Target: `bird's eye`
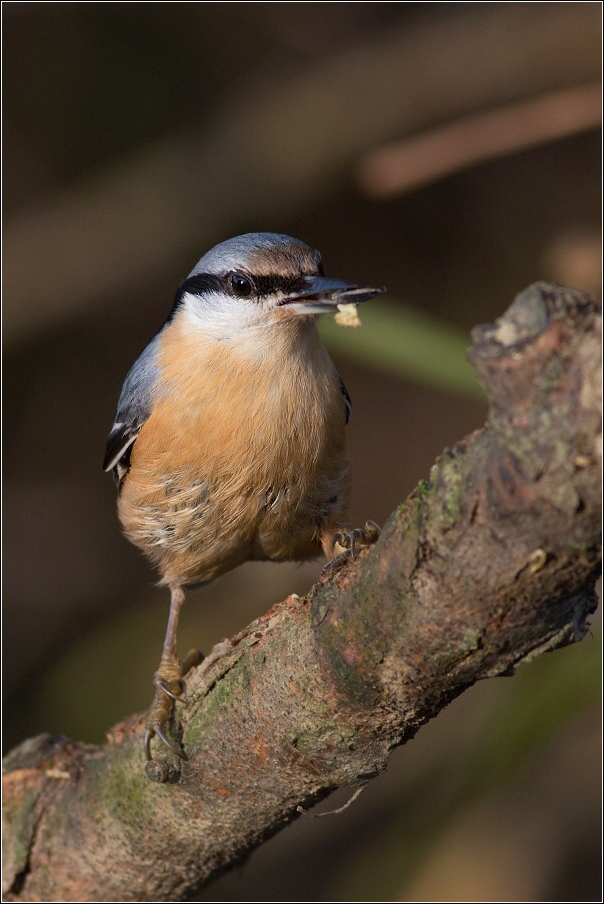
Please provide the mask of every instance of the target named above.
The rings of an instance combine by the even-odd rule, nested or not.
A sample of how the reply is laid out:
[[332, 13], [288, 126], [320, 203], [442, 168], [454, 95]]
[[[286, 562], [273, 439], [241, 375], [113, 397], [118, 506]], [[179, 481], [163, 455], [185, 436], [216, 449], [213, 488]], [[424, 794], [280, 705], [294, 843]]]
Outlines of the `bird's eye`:
[[230, 279], [233, 290], [237, 296], [242, 297], [249, 296], [252, 292], [252, 283], [250, 279], [243, 275], [238, 273], [233, 273]]

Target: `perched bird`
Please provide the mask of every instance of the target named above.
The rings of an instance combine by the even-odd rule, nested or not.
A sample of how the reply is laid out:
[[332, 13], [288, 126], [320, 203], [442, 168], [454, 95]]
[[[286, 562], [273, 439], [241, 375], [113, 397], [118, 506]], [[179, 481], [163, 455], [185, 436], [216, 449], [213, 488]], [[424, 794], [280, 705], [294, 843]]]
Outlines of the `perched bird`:
[[148, 556], [171, 591], [170, 613], [161, 662], [155, 677], [156, 693], [148, 718], [145, 742], [146, 757], [151, 760], [151, 740], [155, 734], [180, 758], [185, 755], [167, 732], [173, 703], [182, 692], [182, 676], [195, 660], [193, 653], [181, 664], [176, 653], [177, 623], [185, 589], [201, 585], [248, 560], [305, 560], [321, 554], [332, 555], [338, 541], [343, 548], [374, 539], [379, 531], [371, 522], [355, 533], [343, 530], [350, 488], [345, 431], [350, 412], [350, 398], [317, 332], [316, 315], [338, 310], [336, 305], [367, 300], [384, 289], [360, 287], [324, 276], [319, 253], [300, 241], [274, 233], [250, 233], [223, 242], [205, 254], [179, 288], [169, 318], [138, 359], [126, 377], [106, 449], [104, 469], [113, 472], [119, 489], [118, 512], [126, 536]]

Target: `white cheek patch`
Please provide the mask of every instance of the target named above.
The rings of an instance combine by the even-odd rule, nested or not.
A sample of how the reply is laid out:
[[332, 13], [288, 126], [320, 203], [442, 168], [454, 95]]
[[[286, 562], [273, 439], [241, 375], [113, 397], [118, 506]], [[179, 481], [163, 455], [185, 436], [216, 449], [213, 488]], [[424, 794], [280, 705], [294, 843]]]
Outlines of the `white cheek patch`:
[[197, 296], [186, 292], [182, 299], [179, 315], [183, 317], [188, 328], [201, 331], [205, 336], [217, 340], [236, 340], [244, 332], [252, 327], [257, 326], [260, 312], [258, 302], [219, 293], [213, 293], [203, 296]]

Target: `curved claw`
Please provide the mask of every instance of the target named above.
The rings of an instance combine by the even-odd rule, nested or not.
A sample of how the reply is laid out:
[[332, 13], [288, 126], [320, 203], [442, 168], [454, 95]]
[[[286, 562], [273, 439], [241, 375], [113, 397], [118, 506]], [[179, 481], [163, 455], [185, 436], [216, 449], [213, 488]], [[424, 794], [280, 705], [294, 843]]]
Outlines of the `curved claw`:
[[152, 729], [163, 742], [176, 756], [185, 761], [188, 759], [186, 755], [175, 743], [172, 739], [167, 736], [162, 727], [156, 724]]
[[374, 543], [379, 537], [381, 533], [381, 529], [373, 520], [367, 520], [365, 527], [352, 530], [347, 529], [343, 529], [334, 533], [331, 537], [329, 545], [329, 552], [333, 559], [336, 545], [340, 545], [344, 549], [350, 551], [350, 559], [355, 559], [361, 547], [368, 546]]
[[145, 730], [144, 742], [144, 746], [145, 750], [146, 758], [150, 762], [152, 758], [151, 753], [151, 741], [153, 736], [155, 732], [150, 729]]
[[335, 533], [330, 537], [329, 548], [330, 555], [333, 559], [335, 547], [338, 542], [338, 537], [341, 536], [337, 533]]
[[371, 542], [375, 542], [379, 537], [381, 533], [381, 529], [377, 523], [371, 520], [367, 520], [364, 529], [368, 539]]
[[352, 543], [352, 535], [350, 531], [338, 531], [331, 536], [329, 547], [332, 558], [334, 555], [335, 546], [339, 545], [346, 550], [350, 550]]
[[165, 694], [173, 700], [177, 701], [182, 699], [182, 694], [175, 694], [168, 686], [166, 682], [161, 679], [156, 678], [154, 682], [155, 686]]
[[362, 546], [367, 544], [367, 535], [365, 530], [361, 528], [352, 530], [352, 535], [351, 558], [354, 559]]
[[171, 690], [170, 685], [175, 686], [172, 681], [168, 682], [156, 676], [155, 683], [157, 690], [147, 720], [144, 742], [146, 759], [150, 762], [153, 758], [151, 752], [151, 741], [155, 735], [180, 759], [187, 759], [180, 747], [167, 735], [166, 730], [174, 705], [174, 701], [183, 697], [176, 696]]
[[156, 734], [166, 746], [179, 758], [186, 761], [188, 759], [184, 751], [177, 747], [174, 741], [167, 736], [160, 725], [154, 724], [153, 728], [148, 728], [145, 733], [144, 742], [145, 753], [147, 761], [151, 761], [153, 758], [151, 752], [151, 741]]

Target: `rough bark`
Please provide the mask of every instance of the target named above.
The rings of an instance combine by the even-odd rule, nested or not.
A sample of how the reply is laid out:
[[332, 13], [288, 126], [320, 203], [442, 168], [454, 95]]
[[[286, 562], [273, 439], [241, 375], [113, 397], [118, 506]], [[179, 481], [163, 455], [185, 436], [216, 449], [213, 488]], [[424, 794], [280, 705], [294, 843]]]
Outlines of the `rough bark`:
[[7, 756], [5, 783], [5, 901], [118, 901], [179, 900], [240, 859], [297, 816], [296, 806], [313, 804], [337, 787], [358, 784], [384, 770], [390, 750], [412, 737], [419, 727], [478, 679], [512, 673], [515, 666], [543, 651], [582, 639], [595, 604], [593, 586], [600, 555], [601, 367], [601, 316], [592, 298], [573, 290], [538, 283], [521, 294], [497, 324], [475, 328], [470, 356], [491, 402], [488, 424], [442, 454], [429, 476], [389, 519], [377, 544], [351, 562], [337, 560], [305, 598], [290, 597], [231, 640], [220, 643], [187, 680], [186, 703], [178, 705], [173, 727], [188, 753], [189, 761], [156, 765], [167, 781], [155, 783], [145, 776], [142, 739], [144, 716], [133, 716], [110, 731], [103, 747], [89, 747], [44, 735], [25, 742]]

